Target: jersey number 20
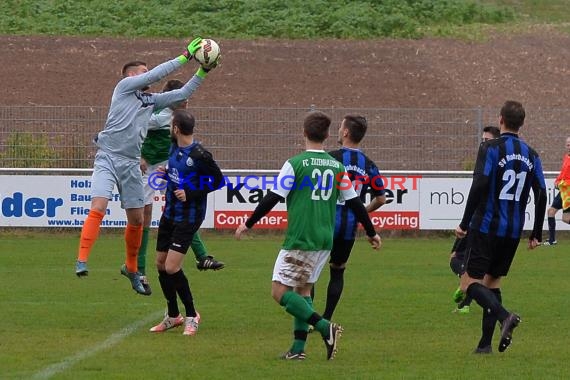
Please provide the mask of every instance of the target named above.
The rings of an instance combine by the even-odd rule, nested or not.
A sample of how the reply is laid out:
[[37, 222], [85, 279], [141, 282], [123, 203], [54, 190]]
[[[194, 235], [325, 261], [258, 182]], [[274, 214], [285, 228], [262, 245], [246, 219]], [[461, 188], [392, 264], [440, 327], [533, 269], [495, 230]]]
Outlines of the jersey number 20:
[[312, 178], [316, 179], [317, 183], [314, 187], [311, 195], [311, 199], [317, 201], [322, 200], [327, 201], [331, 196], [333, 191], [334, 177], [334, 173], [331, 169], [327, 169], [322, 172], [319, 168], [315, 168], [312, 173]]

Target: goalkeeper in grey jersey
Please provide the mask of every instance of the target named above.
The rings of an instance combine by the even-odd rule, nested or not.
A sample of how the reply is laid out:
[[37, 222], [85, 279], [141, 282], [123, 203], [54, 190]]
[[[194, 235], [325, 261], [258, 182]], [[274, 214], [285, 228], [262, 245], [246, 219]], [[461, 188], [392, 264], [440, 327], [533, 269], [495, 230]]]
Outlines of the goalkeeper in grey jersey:
[[91, 205], [89, 213], [82, 228], [76, 266], [76, 275], [80, 277], [88, 275], [87, 262], [92, 247], [98, 236], [102, 220], [107, 211], [108, 202], [116, 185], [121, 199], [121, 207], [126, 210], [127, 224], [125, 232], [127, 276], [134, 290], [139, 294], [150, 295], [150, 290], [141, 283], [137, 265], [137, 256], [141, 243], [143, 225], [144, 193], [142, 175], [139, 164], [141, 147], [153, 111], [167, 107], [172, 104], [189, 98], [203, 81], [209, 71], [217, 65], [217, 61], [208, 67], [200, 67], [195, 74], [182, 88], [164, 93], [145, 93], [151, 84], [158, 82], [191, 60], [200, 46], [201, 38], [196, 38], [187, 47], [182, 55], [161, 64], [151, 70], [141, 61], [135, 61], [125, 64], [122, 70], [123, 79], [119, 81], [114, 90], [106, 123], [104, 129], [94, 138], [98, 149], [95, 157], [91, 191]]

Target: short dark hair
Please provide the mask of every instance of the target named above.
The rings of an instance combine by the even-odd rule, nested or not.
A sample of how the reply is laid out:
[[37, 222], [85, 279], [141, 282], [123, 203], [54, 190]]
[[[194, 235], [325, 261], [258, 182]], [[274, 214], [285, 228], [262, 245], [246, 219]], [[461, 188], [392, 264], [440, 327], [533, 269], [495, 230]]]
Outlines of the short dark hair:
[[503, 119], [505, 126], [509, 129], [513, 131], [517, 132], [524, 123], [525, 117], [525, 112], [524, 108], [520, 102], [510, 100], [505, 102], [500, 111], [500, 115]]
[[358, 143], [364, 138], [367, 130], [367, 121], [365, 117], [356, 115], [346, 115], [344, 118], [344, 127], [347, 128], [351, 142]]
[[494, 137], [492, 138], [496, 138], [500, 137], [500, 130], [498, 127], [491, 125], [490, 125], [483, 128], [483, 132], [485, 132], [489, 133]]
[[311, 111], [305, 118], [303, 126], [306, 136], [310, 141], [315, 142], [323, 142], [328, 136], [329, 129], [331, 122], [331, 118], [323, 112], [317, 111]]
[[182, 88], [184, 85], [185, 84], [181, 81], [177, 79], [171, 79], [166, 82], [162, 90], [164, 92], [168, 92], [173, 90]]
[[128, 73], [130, 69], [135, 67], [142, 66], [147, 66], [147, 64], [145, 62], [141, 61], [132, 61], [125, 64], [122, 69], [122, 73], [123, 77], [127, 76]]
[[192, 114], [187, 111], [183, 109], [178, 109], [173, 112], [172, 119], [172, 127], [177, 126], [179, 130], [182, 135], [192, 135], [194, 128], [195, 124], [195, 120]]

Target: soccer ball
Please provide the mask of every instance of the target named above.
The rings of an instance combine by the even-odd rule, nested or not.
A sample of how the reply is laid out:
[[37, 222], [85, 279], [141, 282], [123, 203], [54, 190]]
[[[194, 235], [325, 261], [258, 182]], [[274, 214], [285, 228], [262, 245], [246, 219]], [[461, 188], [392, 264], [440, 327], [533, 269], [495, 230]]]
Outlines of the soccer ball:
[[220, 54], [220, 48], [218, 44], [212, 39], [202, 39], [201, 46], [195, 53], [195, 58], [203, 67], [208, 68], [216, 61]]

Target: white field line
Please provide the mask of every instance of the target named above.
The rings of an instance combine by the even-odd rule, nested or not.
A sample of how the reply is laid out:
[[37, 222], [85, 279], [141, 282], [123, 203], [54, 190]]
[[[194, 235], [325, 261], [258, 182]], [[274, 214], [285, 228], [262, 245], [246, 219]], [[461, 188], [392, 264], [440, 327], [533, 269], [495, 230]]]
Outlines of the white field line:
[[164, 311], [158, 313], [154, 313], [145, 318], [134, 323], [112, 334], [104, 341], [68, 357], [57, 363], [50, 365], [36, 373], [31, 379], [48, 379], [55, 375], [64, 371], [73, 366], [79, 362], [100, 352], [108, 349], [119, 343], [134, 332], [141, 327], [149, 324], [164, 315]]

